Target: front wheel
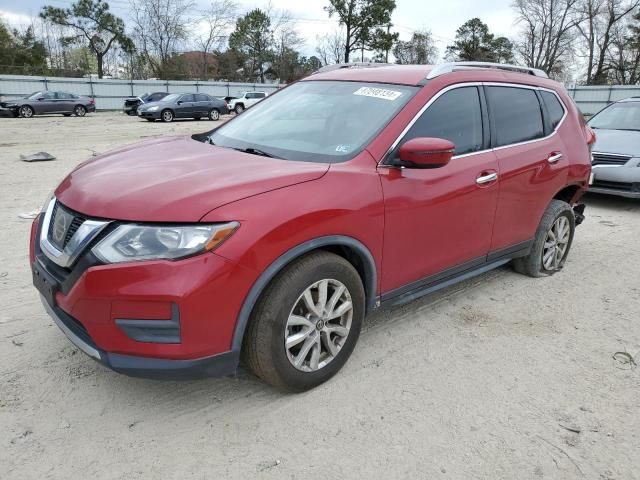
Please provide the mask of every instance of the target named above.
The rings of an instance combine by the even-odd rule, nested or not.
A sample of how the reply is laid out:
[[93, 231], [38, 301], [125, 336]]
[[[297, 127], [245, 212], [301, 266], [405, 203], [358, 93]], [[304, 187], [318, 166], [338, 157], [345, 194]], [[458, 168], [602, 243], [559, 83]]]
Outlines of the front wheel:
[[241, 114], [245, 109], [244, 105], [240, 104], [237, 104], [234, 109], [235, 113], [237, 114]]
[[30, 118], [34, 116], [34, 112], [33, 108], [27, 105], [25, 105], [19, 108], [19, 115], [24, 118]]
[[218, 121], [220, 118], [220, 114], [219, 110], [215, 109], [210, 110], [209, 115], [208, 115], [210, 120], [214, 121]]
[[526, 257], [515, 259], [513, 263], [514, 269], [518, 272], [533, 277], [540, 277], [554, 274], [562, 269], [570, 250], [575, 232], [575, 218], [573, 210], [568, 203], [558, 200], [552, 200], [541, 220], [530, 254]]
[[357, 342], [365, 312], [365, 297], [363, 284], [355, 268], [345, 259], [332, 253], [320, 251], [305, 256], [284, 269], [268, 286], [252, 313], [244, 339], [242, 351], [245, 362], [254, 373], [265, 381], [281, 389], [300, 392], [313, 388], [328, 380], [340, 370], [351, 354]]
[[87, 111], [86, 107], [85, 107], [82, 105], [76, 105], [74, 109], [74, 114], [79, 117], [83, 117], [86, 115]]
[[161, 114], [161, 118], [163, 122], [172, 122], [174, 118], [174, 115], [172, 111], [170, 110], [164, 110]]

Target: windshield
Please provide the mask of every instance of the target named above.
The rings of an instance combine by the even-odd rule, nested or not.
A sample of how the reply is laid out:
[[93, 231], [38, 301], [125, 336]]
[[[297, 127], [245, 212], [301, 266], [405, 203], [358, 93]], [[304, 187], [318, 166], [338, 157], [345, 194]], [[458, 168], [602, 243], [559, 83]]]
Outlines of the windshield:
[[25, 98], [30, 99], [35, 99], [43, 94], [41, 93], [43, 92], [39, 91], [31, 94], [27, 97]]
[[636, 102], [635, 101], [616, 103], [604, 109], [590, 120], [589, 124], [592, 128], [601, 129], [624, 130], [640, 131], [640, 101]]
[[242, 150], [250, 149], [257, 150], [285, 159], [333, 163], [348, 160], [360, 152], [399, 111], [419, 88], [409, 86], [337, 81], [304, 81], [295, 84], [260, 102], [211, 134], [210, 139], [214, 145]]
[[157, 101], [164, 102], [171, 102], [175, 101], [179, 98], [180, 98], [182, 94], [170, 94], [159, 100]]

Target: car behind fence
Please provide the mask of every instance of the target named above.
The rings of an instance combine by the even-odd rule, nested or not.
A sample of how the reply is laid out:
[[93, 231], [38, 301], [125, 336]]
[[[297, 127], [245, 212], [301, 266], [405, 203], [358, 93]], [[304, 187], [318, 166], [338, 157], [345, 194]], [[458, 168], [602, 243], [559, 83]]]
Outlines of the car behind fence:
[[24, 97], [36, 91], [57, 90], [88, 96], [96, 99], [96, 109], [101, 110], [111, 110], [122, 109], [125, 98], [142, 95], [147, 92], [164, 91], [171, 93], [206, 93], [213, 96], [223, 97], [239, 95], [241, 92], [259, 90], [271, 93], [283, 86], [276, 84], [262, 84], [231, 82], [143, 80], [75, 78], [9, 75], [0, 75], [0, 99], [5, 100]]

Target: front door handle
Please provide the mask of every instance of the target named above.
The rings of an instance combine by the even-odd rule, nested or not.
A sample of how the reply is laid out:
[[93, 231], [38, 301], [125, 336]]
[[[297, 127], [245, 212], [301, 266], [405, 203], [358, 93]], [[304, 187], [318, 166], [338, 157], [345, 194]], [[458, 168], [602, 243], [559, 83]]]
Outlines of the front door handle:
[[484, 174], [476, 179], [476, 184], [481, 185], [493, 182], [497, 180], [499, 175], [495, 172], [490, 172], [492, 173], [488, 173]]
[[554, 164], [561, 160], [563, 158], [563, 154], [560, 152], [554, 152], [549, 156], [547, 160], [549, 164]]

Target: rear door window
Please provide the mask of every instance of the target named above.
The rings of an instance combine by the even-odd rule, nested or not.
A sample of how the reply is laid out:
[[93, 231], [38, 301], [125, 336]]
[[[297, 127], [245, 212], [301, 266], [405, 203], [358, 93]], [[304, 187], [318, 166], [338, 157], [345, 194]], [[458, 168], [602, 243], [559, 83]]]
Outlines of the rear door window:
[[200, 102], [206, 102], [210, 101], [210, 99], [208, 95], [202, 94], [196, 94], [195, 97], [195, 101]]
[[[474, 86], [457, 88], [447, 92], [437, 98], [417, 120], [404, 137], [402, 143], [417, 137], [429, 137], [442, 138], [454, 142], [456, 155], [470, 153], [481, 150], [483, 146], [483, 135], [482, 112], [478, 89]], [[397, 157], [398, 146], [395, 156]]]
[[194, 95], [190, 94], [188, 95], [183, 95], [180, 100], [183, 102], [193, 102], [194, 100]]
[[541, 95], [546, 107], [547, 111], [549, 115], [549, 120], [553, 130], [555, 130], [564, 116], [565, 111], [562, 105], [555, 94], [547, 91], [540, 91]]
[[501, 87], [489, 86], [487, 90], [487, 98], [490, 111], [493, 117], [496, 137], [496, 146], [502, 146], [519, 143], [544, 137], [544, 125], [539, 101], [535, 91], [531, 89], [512, 87]]

